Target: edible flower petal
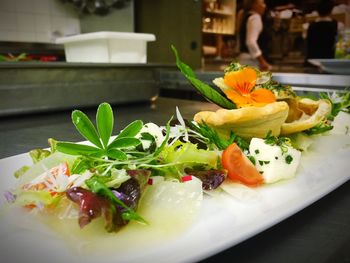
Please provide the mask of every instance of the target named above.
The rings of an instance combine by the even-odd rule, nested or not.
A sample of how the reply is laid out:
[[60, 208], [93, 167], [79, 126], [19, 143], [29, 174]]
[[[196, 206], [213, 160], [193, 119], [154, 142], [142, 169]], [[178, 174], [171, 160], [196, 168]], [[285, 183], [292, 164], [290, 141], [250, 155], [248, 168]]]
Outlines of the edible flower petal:
[[258, 76], [257, 72], [253, 68], [245, 67], [239, 70], [226, 73], [224, 77], [224, 83], [228, 88], [224, 90], [225, 95], [237, 105], [237, 107], [241, 107], [251, 105], [258, 106], [262, 106], [268, 103], [271, 103], [276, 101], [275, 95], [269, 90], [262, 88], [256, 89], [254, 90]]
[[248, 95], [255, 85], [257, 77], [257, 74], [255, 70], [251, 68], [247, 67], [237, 71], [232, 71], [225, 74], [224, 79], [224, 83], [228, 86], [235, 89], [237, 91], [242, 95]]

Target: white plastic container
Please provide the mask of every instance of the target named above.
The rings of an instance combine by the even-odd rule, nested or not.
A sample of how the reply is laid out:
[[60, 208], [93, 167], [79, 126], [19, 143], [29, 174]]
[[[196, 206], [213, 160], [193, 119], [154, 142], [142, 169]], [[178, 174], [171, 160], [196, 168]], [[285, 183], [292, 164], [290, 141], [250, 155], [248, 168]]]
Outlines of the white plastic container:
[[63, 44], [65, 49], [66, 61], [69, 62], [81, 62], [104, 63], [147, 63], [147, 41], [155, 41], [155, 35], [151, 34], [119, 32], [95, 32], [60, 38], [56, 40], [56, 44]]

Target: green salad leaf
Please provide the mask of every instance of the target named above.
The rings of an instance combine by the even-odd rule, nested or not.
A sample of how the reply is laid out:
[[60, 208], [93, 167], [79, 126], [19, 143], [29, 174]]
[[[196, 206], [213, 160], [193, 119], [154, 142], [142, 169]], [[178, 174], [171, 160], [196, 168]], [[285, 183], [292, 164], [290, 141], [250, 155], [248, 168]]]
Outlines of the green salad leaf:
[[212, 150], [202, 149], [198, 149], [196, 144], [189, 142], [182, 142], [179, 140], [167, 147], [161, 152], [158, 162], [162, 164], [154, 167], [161, 171], [167, 177], [171, 177], [179, 179], [185, 172], [185, 168], [194, 169], [195, 167], [199, 167], [203, 170], [216, 169], [219, 164], [217, 152]]

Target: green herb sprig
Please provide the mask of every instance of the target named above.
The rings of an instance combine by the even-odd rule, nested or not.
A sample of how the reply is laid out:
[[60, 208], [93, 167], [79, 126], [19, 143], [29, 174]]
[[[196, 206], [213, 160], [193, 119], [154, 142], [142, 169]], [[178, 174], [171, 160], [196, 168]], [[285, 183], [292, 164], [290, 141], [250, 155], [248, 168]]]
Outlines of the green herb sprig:
[[302, 132], [310, 136], [311, 135], [321, 134], [331, 130], [333, 129], [333, 127], [328, 120], [323, 120], [313, 127], [307, 130], [306, 130]]
[[280, 147], [283, 155], [284, 154], [288, 151], [288, 146], [292, 145], [291, 144], [291, 142], [289, 138], [285, 137], [277, 137], [272, 135], [272, 131], [270, 130], [267, 134], [265, 138], [264, 139], [265, 143], [272, 146], [276, 145]]
[[178, 52], [174, 46], [172, 45], [171, 47], [173, 51], [176, 58], [176, 64], [177, 66], [184, 75], [196, 89], [203, 97], [209, 101], [214, 103], [224, 108], [229, 109], [235, 109], [236, 105], [232, 102], [222, 95], [216, 90], [208, 84], [204, 83], [197, 78], [191, 67], [181, 61], [179, 57]]
[[115, 139], [110, 142], [114, 124], [114, 118], [111, 106], [107, 103], [101, 103], [98, 108], [96, 115], [97, 130], [87, 115], [79, 110], [74, 110], [72, 113], [72, 121], [79, 133], [86, 139], [94, 145], [94, 146], [79, 144], [68, 142], [57, 142], [56, 149], [61, 152], [72, 155], [81, 155], [97, 157], [103, 157], [115, 160], [127, 160], [127, 155], [126, 150], [131, 147], [136, 147], [141, 143], [140, 139], [134, 137], [140, 132], [143, 125], [142, 120], [136, 120], [128, 125], [123, 131], [118, 134]]
[[225, 139], [221, 136], [212, 128], [205, 123], [194, 124], [190, 122], [187, 122], [187, 125], [193, 130], [204, 137], [207, 141], [207, 144], [212, 144], [216, 146], [219, 150], [224, 150], [231, 144], [235, 142], [242, 150], [248, 150], [249, 148], [249, 143], [239, 136], [233, 132], [231, 132], [230, 137], [229, 139]]
[[322, 99], [327, 99], [331, 102], [332, 106], [332, 110], [330, 116], [328, 116], [329, 121], [330, 120], [334, 120], [334, 118], [338, 115], [340, 111], [346, 112], [350, 114], [350, 91], [348, 91], [344, 93], [333, 93], [333, 96], [323, 92], [319, 94]]

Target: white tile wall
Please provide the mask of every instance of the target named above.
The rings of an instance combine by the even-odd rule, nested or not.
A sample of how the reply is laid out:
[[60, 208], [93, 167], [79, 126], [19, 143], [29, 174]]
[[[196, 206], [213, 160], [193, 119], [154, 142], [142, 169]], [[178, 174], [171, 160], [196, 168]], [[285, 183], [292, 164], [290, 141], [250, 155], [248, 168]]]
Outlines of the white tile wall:
[[54, 43], [56, 37], [78, 34], [81, 32], [78, 13], [71, 4], [62, 2], [59, 0], [0, 0], [0, 41], [13, 41], [26, 42], [49, 43]]

